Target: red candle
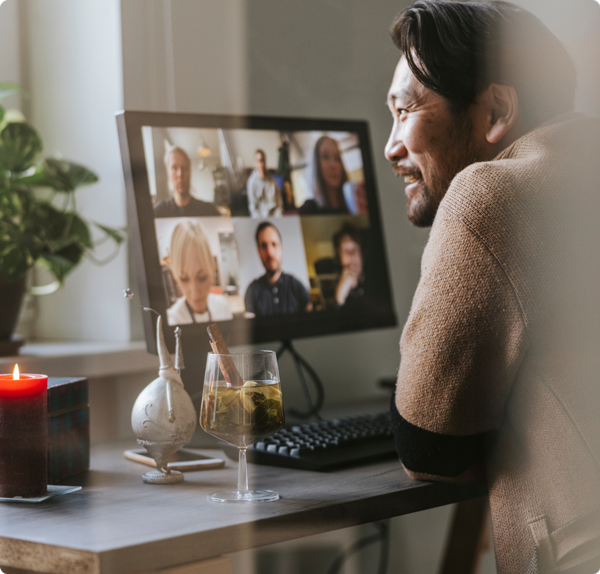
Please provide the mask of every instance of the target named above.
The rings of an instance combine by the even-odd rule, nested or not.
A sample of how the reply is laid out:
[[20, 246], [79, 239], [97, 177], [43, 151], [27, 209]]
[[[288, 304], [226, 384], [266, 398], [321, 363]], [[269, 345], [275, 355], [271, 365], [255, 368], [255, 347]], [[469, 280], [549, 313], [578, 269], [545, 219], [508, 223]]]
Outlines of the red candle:
[[12, 375], [0, 375], [0, 497], [11, 498], [17, 496], [24, 498], [42, 496], [47, 492], [47, 389], [48, 377], [44, 375], [28, 374], [19, 374], [17, 365]]

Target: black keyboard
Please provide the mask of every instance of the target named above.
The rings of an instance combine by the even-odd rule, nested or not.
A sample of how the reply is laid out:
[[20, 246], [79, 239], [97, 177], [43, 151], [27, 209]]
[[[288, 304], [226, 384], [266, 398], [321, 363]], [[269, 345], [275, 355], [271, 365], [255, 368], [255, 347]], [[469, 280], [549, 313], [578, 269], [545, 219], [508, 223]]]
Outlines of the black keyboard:
[[[300, 424], [282, 430], [247, 448], [248, 461], [260, 464], [321, 471], [330, 470], [337, 467], [365, 462], [384, 457], [397, 456], [391, 429], [390, 414], [386, 413], [369, 414], [324, 421]], [[228, 445], [223, 448], [228, 457], [237, 460], [238, 456], [237, 448]]]

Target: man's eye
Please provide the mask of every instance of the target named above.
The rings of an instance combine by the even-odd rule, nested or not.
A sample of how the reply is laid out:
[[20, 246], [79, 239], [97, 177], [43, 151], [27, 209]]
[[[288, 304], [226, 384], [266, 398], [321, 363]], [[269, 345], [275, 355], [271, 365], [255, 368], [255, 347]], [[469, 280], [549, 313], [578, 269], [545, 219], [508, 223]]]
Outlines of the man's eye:
[[397, 108], [396, 111], [397, 116], [400, 117], [401, 117], [407, 114], [408, 112], [408, 110], [403, 108]]

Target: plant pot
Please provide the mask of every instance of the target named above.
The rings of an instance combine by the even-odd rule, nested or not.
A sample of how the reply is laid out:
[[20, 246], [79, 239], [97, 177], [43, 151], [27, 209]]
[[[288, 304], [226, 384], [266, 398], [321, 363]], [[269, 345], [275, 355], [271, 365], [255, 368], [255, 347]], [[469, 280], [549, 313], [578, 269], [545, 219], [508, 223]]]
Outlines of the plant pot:
[[18, 321], [24, 297], [26, 293], [27, 285], [27, 275], [25, 274], [13, 282], [7, 282], [0, 272], [0, 357], [17, 353], [18, 349], [23, 343], [22, 339], [14, 336], [13, 333]]

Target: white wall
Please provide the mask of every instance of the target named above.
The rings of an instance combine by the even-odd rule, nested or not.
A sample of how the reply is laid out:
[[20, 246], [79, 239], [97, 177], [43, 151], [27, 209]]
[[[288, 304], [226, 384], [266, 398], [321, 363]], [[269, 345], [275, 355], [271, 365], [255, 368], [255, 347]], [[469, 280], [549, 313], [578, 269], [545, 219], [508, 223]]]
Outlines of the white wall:
[[596, 0], [512, 0], [517, 4], [530, 11], [540, 18], [544, 23], [564, 44], [573, 58], [578, 69], [578, 91], [576, 103], [576, 110], [594, 116], [600, 116], [600, 3]]
[[[46, 155], [60, 154], [66, 158], [90, 167], [100, 175], [100, 183], [79, 191], [76, 197], [79, 209], [85, 217], [108, 225], [120, 227], [126, 225], [124, 188], [114, 113], [123, 108], [119, 0], [90, 1], [70, 0], [22, 0], [20, 4], [23, 40], [27, 50], [22, 59], [22, 83], [31, 96], [24, 104], [28, 118], [39, 131], [44, 141]], [[127, 249], [122, 249], [118, 257], [108, 265], [99, 267], [86, 260], [67, 278], [64, 289], [40, 299], [36, 336], [48, 339], [74, 339], [129, 340], [130, 330], [128, 302], [122, 298], [122, 289], [127, 286]], [[100, 249], [97, 255], [106, 257], [111, 251]]]
[[121, 0], [125, 109], [215, 113], [244, 113], [246, 105], [246, 49], [245, 0], [239, 0]]

